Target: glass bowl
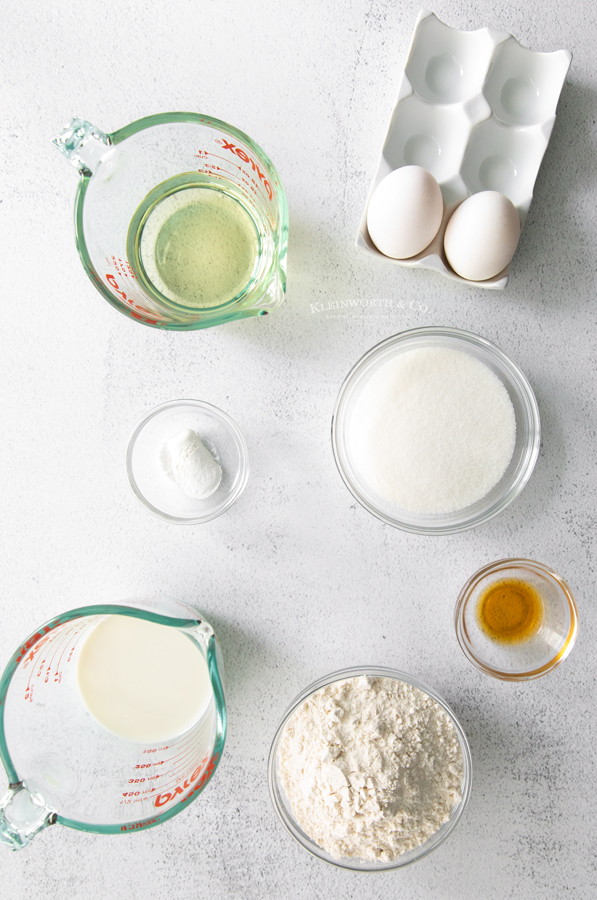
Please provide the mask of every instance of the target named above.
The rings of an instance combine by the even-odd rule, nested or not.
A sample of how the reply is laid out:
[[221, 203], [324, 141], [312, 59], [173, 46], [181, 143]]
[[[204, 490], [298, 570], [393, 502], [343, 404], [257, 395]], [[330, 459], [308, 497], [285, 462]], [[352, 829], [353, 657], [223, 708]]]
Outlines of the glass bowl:
[[[569, 655], [576, 640], [578, 621], [576, 605], [570, 589], [560, 576], [546, 566], [528, 559], [504, 559], [490, 564], [477, 571], [462, 588], [455, 607], [455, 624], [457, 639], [466, 657], [480, 670], [496, 678], [511, 681], [526, 681], [541, 677], [554, 669]], [[543, 616], [537, 632], [519, 643], [503, 643], [488, 636], [477, 621], [477, 606], [482, 595], [491, 584], [506, 578], [521, 580], [532, 585], [539, 594], [543, 603]]]
[[[530, 478], [539, 452], [540, 438], [540, 423], [538, 407], [532, 388], [523, 373], [499, 348], [484, 338], [466, 331], [445, 327], [425, 327], [402, 332], [383, 341], [372, 348], [356, 363], [341, 386], [332, 417], [332, 446], [338, 470], [347, 487], [363, 507], [386, 523], [406, 531], [422, 534], [449, 534], [463, 531], [484, 523], [507, 507], [520, 493]], [[349, 439], [351, 418], [357, 400], [363, 388], [374, 372], [396, 355], [415, 349], [437, 347], [463, 351], [485, 364], [500, 380], [506, 389], [514, 408], [516, 424], [516, 437], [513, 455], [503, 476], [490, 492], [471, 505], [453, 512], [442, 514], [425, 514], [404, 510], [378, 495], [364, 480], [354, 464]]]
[[[452, 832], [463, 814], [469, 799], [472, 783], [472, 762], [469, 744], [462, 728], [453, 712], [447, 704], [434, 690], [406, 673], [383, 667], [354, 667], [335, 672], [316, 681], [300, 693], [289, 706], [277, 729], [271, 746], [268, 763], [268, 781], [271, 799], [277, 815], [288, 832], [301, 846], [315, 857], [339, 868], [367, 872], [394, 870], [411, 864], [427, 856], [441, 845]], [[424, 692], [439, 704], [452, 720], [462, 750], [463, 770], [462, 799], [452, 810], [448, 821], [420, 846], [406, 852], [392, 862], [382, 861], [378, 862], [353, 858], [336, 859], [326, 852], [305, 833], [293, 815], [291, 804], [285, 793], [279, 773], [279, 748], [286, 725], [299, 706], [314, 692], [333, 682], [364, 675], [390, 678], [406, 683]]]
[[[235, 423], [225, 412], [206, 402], [197, 400], [174, 400], [156, 407], [142, 418], [131, 433], [126, 456], [126, 469], [131, 488], [142, 503], [154, 514], [170, 522], [180, 524], [197, 524], [206, 522], [224, 513], [241, 494], [247, 483], [249, 471], [248, 449], [244, 436]], [[160, 461], [160, 455], [165, 442], [184, 429], [192, 429], [200, 435], [203, 442], [222, 469], [222, 479], [216, 491], [204, 499], [191, 498], [165, 473]]]

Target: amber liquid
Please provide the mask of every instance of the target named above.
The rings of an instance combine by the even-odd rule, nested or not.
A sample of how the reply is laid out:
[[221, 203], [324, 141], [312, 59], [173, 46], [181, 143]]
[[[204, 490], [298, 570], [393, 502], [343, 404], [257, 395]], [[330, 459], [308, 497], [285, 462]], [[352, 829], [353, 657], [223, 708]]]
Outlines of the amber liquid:
[[481, 628], [490, 638], [503, 643], [517, 643], [527, 640], [537, 633], [541, 625], [543, 617], [543, 602], [537, 590], [530, 584], [522, 580], [514, 579], [505, 579], [493, 583], [480, 596], [477, 607], [477, 619]]

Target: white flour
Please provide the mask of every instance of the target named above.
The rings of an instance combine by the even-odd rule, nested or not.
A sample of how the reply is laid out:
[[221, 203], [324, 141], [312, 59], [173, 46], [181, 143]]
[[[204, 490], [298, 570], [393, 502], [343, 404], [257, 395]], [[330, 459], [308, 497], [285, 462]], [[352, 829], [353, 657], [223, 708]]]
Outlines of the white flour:
[[441, 347], [426, 347], [403, 352], [385, 363], [369, 378], [356, 402], [350, 428], [350, 444], [356, 467], [364, 479], [380, 496], [407, 510], [428, 514], [446, 513], [465, 508], [485, 496], [501, 479], [513, 454], [516, 432], [515, 413], [506, 388], [487, 366], [468, 353]]
[[437, 703], [422, 691], [391, 678], [362, 676], [333, 683], [315, 693], [301, 705], [288, 722], [280, 746], [280, 769], [282, 783], [300, 827], [320, 846], [335, 858], [351, 857], [389, 861], [420, 845], [446, 822], [453, 807], [460, 801], [463, 776], [462, 750], [452, 721]]

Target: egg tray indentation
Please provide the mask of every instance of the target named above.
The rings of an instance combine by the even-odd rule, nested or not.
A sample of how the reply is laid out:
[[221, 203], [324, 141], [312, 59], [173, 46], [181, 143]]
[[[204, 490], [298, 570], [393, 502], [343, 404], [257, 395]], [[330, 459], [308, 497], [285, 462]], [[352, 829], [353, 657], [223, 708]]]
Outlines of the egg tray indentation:
[[379, 182], [394, 169], [407, 165], [419, 165], [431, 172], [439, 183], [444, 201], [444, 217], [436, 238], [420, 254], [405, 260], [390, 260], [399, 265], [433, 269], [454, 280], [490, 289], [503, 289], [508, 281], [509, 265], [498, 275], [480, 283], [463, 279], [450, 268], [442, 246], [446, 225], [455, 208], [470, 195], [485, 190], [500, 191], [513, 201], [523, 228], [532, 198], [536, 177], [553, 128], [557, 104], [573, 55], [565, 49], [547, 53], [533, 52], [521, 46], [511, 34], [486, 28], [471, 32], [459, 31], [441, 22], [432, 12], [423, 9], [417, 19], [397, 99], [357, 235], [356, 246], [383, 259], [391, 259], [377, 250], [368, 233], [366, 219], [368, 203]]

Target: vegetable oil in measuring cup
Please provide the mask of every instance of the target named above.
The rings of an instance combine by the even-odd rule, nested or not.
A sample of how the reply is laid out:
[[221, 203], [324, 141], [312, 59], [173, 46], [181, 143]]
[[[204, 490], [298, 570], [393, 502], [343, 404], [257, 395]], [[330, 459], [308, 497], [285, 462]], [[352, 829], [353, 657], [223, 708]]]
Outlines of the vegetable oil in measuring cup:
[[106, 729], [121, 738], [138, 743], [152, 743], [171, 739], [189, 730], [208, 710], [213, 699], [213, 691], [206, 662], [200, 650], [188, 636], [174, 628], [127, 615], [108, 615], [94, 626], [84, 641], [77, 664], [77, 682], [80, 695], [91, 715]]
[[168, 305], [173, 304], [187, 308], [198, 309], [219, 306], [237, 298], [251, 283], [258, 264], [260, 249], [259, 231], [252, 216], [233, 188], [196, 173], [186, 173], [170, 179], [153, 189], [142, 202], [131, 220], [127, 240], [127, 254], [131, 265], [144, 287]]

